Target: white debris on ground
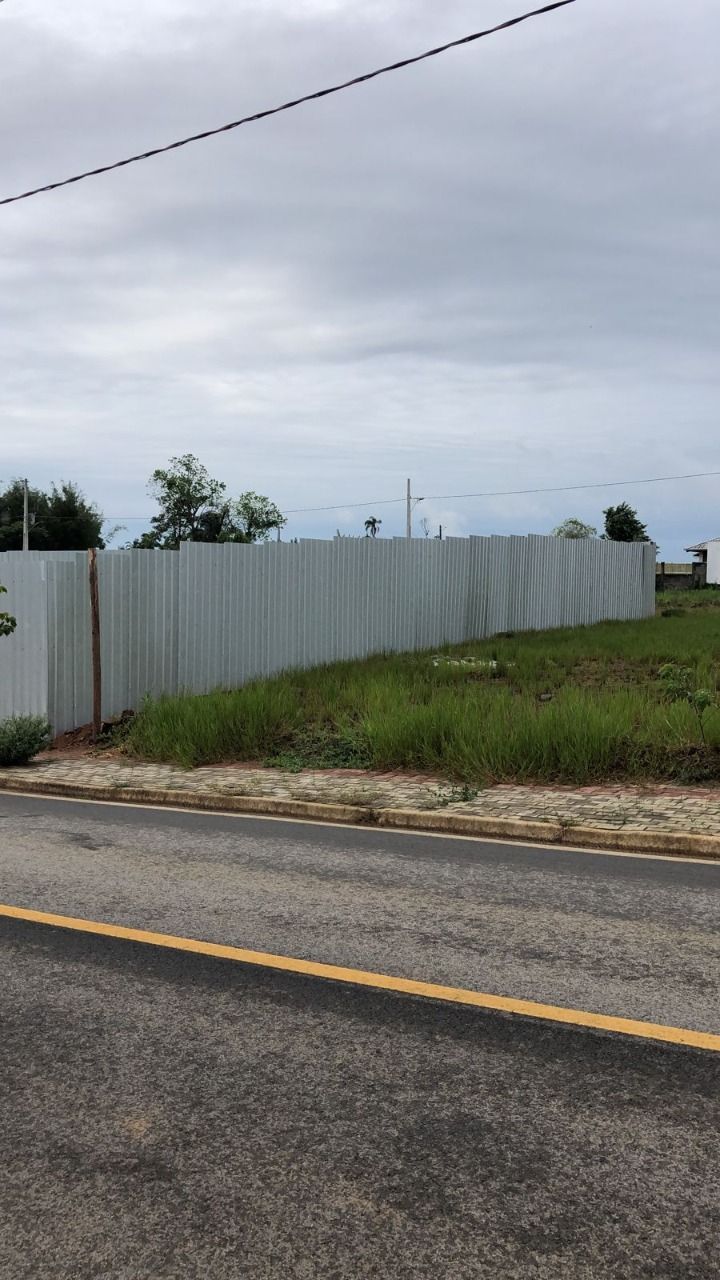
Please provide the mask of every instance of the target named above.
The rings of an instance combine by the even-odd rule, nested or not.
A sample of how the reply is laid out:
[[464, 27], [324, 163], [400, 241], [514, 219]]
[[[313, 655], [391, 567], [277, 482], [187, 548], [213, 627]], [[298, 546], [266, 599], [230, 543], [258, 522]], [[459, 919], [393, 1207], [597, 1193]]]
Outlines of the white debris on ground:
[[[439, 667], [444, 665], [455, 666], [470, 666], [491, 671], [497, 669], [499, 664], [495, 659], [483, 659], [471, 656], [463, 658], [456, 659], [441, 655], [434, 655], [431, 660], [434, 667]], [[511, 667], [515, 665], [514, 663], [503, 663], [503, 667]]]

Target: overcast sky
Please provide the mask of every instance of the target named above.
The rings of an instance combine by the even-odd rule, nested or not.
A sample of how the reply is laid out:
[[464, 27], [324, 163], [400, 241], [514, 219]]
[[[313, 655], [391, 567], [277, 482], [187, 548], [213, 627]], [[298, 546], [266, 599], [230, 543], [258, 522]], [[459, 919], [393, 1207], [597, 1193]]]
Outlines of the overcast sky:
[[[403, 532], [404, 507], [377, 503], [403, 494], [406, 475], [418, 494], [450, 494], [719, 470], [720, 337], [718, 233], [720, 128], [720, 5], [710, 0], [578, 0], [574, 5], [341, 95], [61, 191], [0, 209], [0, 484], [25, 473], [35, 485], [71, 478], [133, 537], [154, 511], [146, 477], [173, 454], [192, 451], [234, 492], [253, 487], [286, 509], [358, 502], [360, 509], [291, 517], [289, 536], [360, 532], [365, 515], [382, 516], [382, 533]], [[292, 0], [147, 0], [141, 5], [121, 0], [9, 0], [0, 6], [2, 196], [210, 127], [521, 13], [526, 0]], [[428, 500], [416, 512], [454, 534], [546, 532], [568, 514], [602, 525], [602, 507], [625, 499], [637, 507], [666, 559], [680, 558], [683, 545], [720, 534], [719, 478], [671, 484], [500, 499]]]

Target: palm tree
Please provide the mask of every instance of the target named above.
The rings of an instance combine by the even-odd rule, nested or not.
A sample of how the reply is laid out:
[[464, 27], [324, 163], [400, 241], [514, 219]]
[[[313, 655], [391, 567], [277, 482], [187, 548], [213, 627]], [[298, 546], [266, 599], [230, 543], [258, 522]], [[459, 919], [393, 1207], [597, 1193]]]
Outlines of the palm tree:
[[374, 516], [371, 516], [365, 520], [364, 525], [366, 533], [365, 536], [375, 538], [382, 522], [382, 520]]

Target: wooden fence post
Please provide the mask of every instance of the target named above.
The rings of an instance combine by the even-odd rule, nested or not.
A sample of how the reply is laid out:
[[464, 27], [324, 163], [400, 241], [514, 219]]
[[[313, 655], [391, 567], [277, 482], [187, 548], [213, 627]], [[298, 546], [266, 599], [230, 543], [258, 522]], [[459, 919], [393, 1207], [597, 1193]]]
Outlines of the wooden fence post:
[[92, 726], [93, 740], [100, 737], [102, 726], [102, 687], [100, 637], [100, 620], [97, 557], [97, 551], [93, 548], [88, 550], [88, 566], [90, 601], [93, 712]]

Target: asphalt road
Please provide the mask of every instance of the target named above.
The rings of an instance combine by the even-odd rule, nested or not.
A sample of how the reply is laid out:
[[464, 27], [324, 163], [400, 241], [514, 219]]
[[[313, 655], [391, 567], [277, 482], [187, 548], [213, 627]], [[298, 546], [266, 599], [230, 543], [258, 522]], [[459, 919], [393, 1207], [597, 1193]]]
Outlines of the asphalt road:
[[[0, 1280], [353, 1280], [357, 1277], [556, 1280], [715, 1280], [720, 1242], [720, 1055], [416, 999], [0, 917]], [[717, 1032], [719, 866], [225, 817], [0, 796], [0, 898], [7, 904], [145, 928]]]
[[408, 834], [47, 800], [0, 794], [0, 900], [19, 906], [133, 926], [499, 994], [720, 1033], [720, 865], [551, 850]]
[[556, 1280], [695, 1280], [717, 1276], [720, 1090], [720, 1056], [530, 1022], [289, 976], [220, 961], [6, 920], [0, 924], [1, 997], [0, 1274], [3, 1280], [342, 1280], [360, 1277]]

